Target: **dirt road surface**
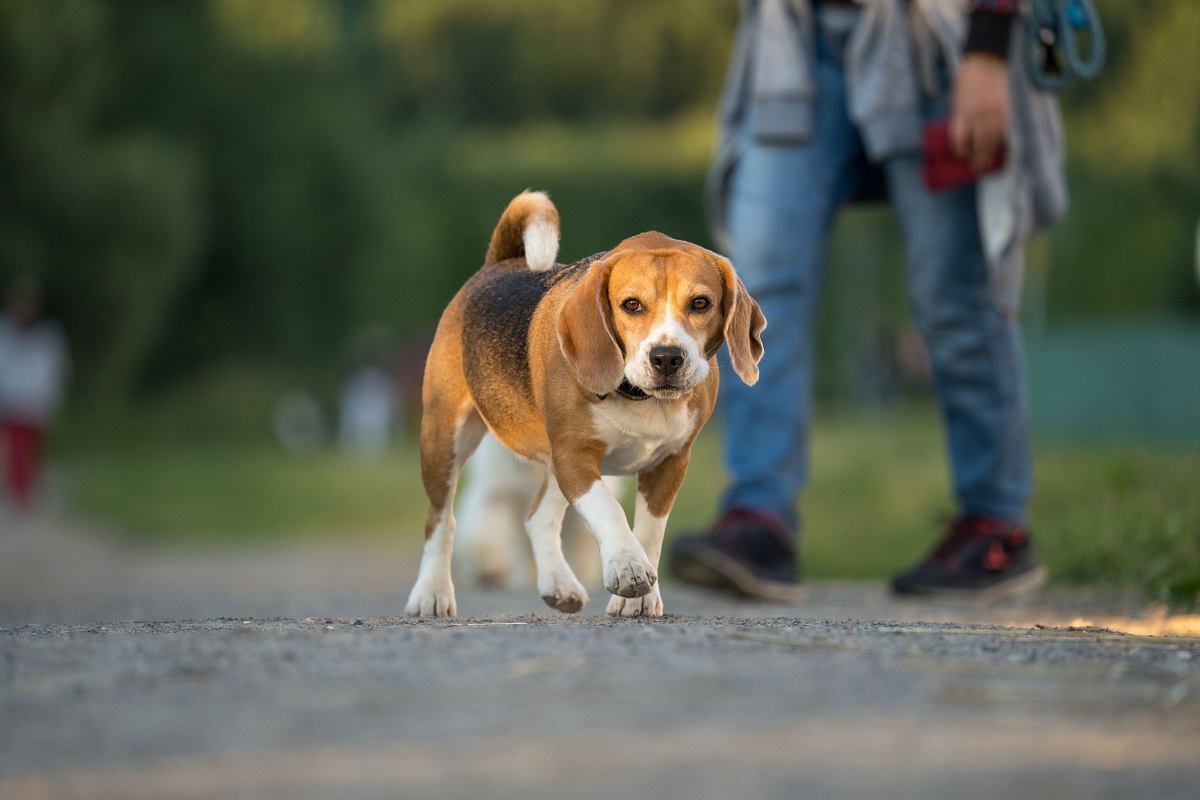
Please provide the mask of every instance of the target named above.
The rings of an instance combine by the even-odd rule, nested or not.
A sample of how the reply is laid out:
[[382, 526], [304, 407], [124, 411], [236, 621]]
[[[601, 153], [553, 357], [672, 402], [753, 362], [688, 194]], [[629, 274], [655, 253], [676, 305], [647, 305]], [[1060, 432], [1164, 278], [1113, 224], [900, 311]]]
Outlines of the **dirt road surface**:
[[1052, 591], [1025, 605], [977, 606], [898, 602], [875, 584], [816, 583], [797, 606], [753, 605], [666, 584], [663, 620], [613, 620], [604, 616], [602, 589], [578, 617], [565, 617], [544, 607], [534, 591], [483, 592], [459, 586], [459, 619], [421, 622], [401, 616], [415, 568], [414, 546], [354, 546], [185, 555], [135, 551], [60, 518], [0, 526], [0, 796], [3, 800], [185, 798], [757, 798], [1200, 798], [1200, 636], [1136, 636], [1111, 629], [1189, 632], [1129, 598], [1104, 592]]

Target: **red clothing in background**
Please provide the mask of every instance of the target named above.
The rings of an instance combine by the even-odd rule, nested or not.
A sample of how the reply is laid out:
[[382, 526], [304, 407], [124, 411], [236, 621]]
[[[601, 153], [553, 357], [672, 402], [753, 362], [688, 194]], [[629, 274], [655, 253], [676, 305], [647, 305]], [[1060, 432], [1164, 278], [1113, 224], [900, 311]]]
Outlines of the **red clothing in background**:
[[33, 500], [41, 469], [41, 459], [45, 434], [41, 426], [22, 420], [9, 419], [2, 422], [4, 469], [4, 474], [6, 489], [11, 500], [18, 509], [29, 508]]

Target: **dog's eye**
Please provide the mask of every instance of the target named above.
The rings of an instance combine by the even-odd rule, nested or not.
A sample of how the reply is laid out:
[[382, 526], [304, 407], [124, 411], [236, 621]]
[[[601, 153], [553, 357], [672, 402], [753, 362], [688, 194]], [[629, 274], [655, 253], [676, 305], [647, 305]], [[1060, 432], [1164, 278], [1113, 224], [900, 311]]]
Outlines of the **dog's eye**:
[[696, 298], [692, 301], [690, 306], [692, 310], [701, 311], [708, 309], [711, 305], [711, 301], [707, 297], [701, 296]]
[[624, 310], [630, 313], [636, 313], [642, 310], [642, 304], [635, 298], [628, 298], [620, 305]]

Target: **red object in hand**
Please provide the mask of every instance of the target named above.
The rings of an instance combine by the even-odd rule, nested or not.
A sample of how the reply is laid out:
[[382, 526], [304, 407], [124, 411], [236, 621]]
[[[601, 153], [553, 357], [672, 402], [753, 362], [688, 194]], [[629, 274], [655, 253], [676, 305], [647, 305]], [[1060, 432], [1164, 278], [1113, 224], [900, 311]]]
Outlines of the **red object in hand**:
[[951, 150], [949, 136], [949, 120], [940, 120], [926, 124], [923, 132], [924, 154], [923, 176], [926, 186], [932, 191], [942, 191], [963, 186], [974, 182], [981, 176], [999, 171], [1004, 166], [1006, 149], [1002, 146], [983, 170], [977, 173], [972, 170], [968, 162], [960, 159]]

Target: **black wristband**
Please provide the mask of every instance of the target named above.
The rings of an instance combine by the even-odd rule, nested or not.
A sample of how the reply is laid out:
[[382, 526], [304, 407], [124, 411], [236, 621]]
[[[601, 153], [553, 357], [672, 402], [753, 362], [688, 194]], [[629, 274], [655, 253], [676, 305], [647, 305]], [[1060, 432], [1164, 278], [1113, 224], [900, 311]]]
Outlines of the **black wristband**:
[[976, 52], [994, 55], [1003, 60], [1007, 58], [1014, 15], [998, 13], [979, 9], [970, 11], [968, 33], [964, 53]]

